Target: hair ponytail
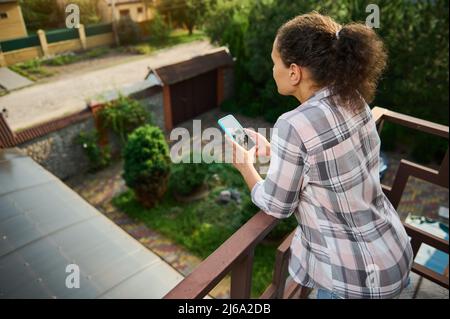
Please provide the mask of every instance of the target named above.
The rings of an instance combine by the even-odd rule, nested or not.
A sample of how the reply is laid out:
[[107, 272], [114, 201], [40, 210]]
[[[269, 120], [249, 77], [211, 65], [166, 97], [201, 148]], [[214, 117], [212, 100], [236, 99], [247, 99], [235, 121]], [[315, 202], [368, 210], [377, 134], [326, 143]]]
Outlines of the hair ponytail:
[[277, 45], [281, 58], [286, 66], [295, 63], [309, 69], [315, 82], [320, 86], [327, 86], [331, 88], [333, 104], [349, 108], [356, 111], [362, 108], [365, 102], [369, 103], [373, 101], [378, 81], [386, 66], [387, 54], [382, 41], [370, 27], [360, 23], [352, 23], [342, 27], [328, 16], [324, 16], [316, 12], [298, 16], [290, 20], [280, 27], [277, 33]]
[[349, 107], [353, 109], [360, 108], [360, 102], [361, 97], [368, 103], [373, 101], [378, 81], [386, 65], [387, 55], [383, 43], [376, 33], [369, 27], [363, 24], [357, 23], [352, 23], [342, 27], [338, 34], [334, 44], [334, 52], [332, 56], [334, 61], [334, 70], [330, 78], [330, 84], [333, 95], [337, 97], [337, 102], [341, 105]]

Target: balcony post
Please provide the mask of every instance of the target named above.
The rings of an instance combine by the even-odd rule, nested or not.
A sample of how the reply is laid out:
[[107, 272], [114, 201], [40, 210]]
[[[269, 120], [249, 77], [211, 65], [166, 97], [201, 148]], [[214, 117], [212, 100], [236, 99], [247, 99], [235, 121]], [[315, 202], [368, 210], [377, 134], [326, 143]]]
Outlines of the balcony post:
[[245, 255], [241, 260], [236, 262], [232, 269], [231, 277], [231, 281], [230, 298], [235, 299], [249, 299], [250, 297], [251, 291], [252, 273], [254, 252], [254, 248], [251, 248], [249, 254]]

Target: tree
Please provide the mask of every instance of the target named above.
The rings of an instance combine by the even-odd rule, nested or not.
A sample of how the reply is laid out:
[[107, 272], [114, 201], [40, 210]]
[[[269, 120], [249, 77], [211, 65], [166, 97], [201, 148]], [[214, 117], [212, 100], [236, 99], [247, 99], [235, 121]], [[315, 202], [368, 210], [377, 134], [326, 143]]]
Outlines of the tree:
[[65, 20], [65, 13], [59, 5], [57, 0], [20, 0], [20, 4], [27, 29], [30, 31], [35, 31], [39, 29], [49, 29], [58, 28], [64, 26]]
[[20, 0], [20, 3], [26, 26], [28, 30], [33, 31], [40, 29], [46, 30], [65, 27], [65, 19], [66, 15], [65, 10], [65, 6], [70, 3], [78, 5], [80, 9], [80, 22], [86, 25], [99, 23], [101, 19], [98, 10], [98, 2], [101, 0], [73, 0], [69, 1], [63, 0]]
[[[401, 0], [381, 0], [377, 2], [381, 13], [381, 27], [375, 30], [383, 39], [389, 52], [388, 68], [381, 81], [373, 104], [442, 124], [448, 124], [449, 82], [448, 56], [449, 48], [449, 3], [445, 0], [406, 1]], [[230, 48], [231, 54], [237, 58], [235, 66], [236, 94], [239, 98], [226, 104], [229, 111], [238, 111], [251, 116], [263, 114], [266, 119], [273, 122], [283, 113], [298, 105], [298, 101], [290, 97], [279, 96], [272, 75], [271, 48], [278, 27], [294, 16], [314, 10], [329, 15], [341, 23], [353, 21], [365, 22], [368, 13], [366, 12], [367, 0], [327, 0], [321, 1], [305, 0], [219, 0], [207, 15], [205, 30], [212, 40]], [[413, 146], [414, 159], [424, 162], [443, 157], [447, 141], [418, 135], [412, 135], [405, 131], [385, 125], [382, 138], [384, 147], [393, 148], [402, 143]]]
[[67, 2], [73, 3], [79, 6], [80, 10], [80, 22], [85, 25], [96, 24], [100, 22], [101, 18], [98, 5], [100, 0], [72, 0]]
[[169, 22], [171, 28], [173, 23], [177, 26], [181, 26], [185, 27], [189, 30], [189, 34], [192, 34], [195, 26], [197, 26], [203, 22], [203, 18], [206, 13], [211, 1], [209, 0], [205, 0], [201, 1], [197, 0], [161, 0], [157, 6], [157, 10], [163, 15], [164, 15]]

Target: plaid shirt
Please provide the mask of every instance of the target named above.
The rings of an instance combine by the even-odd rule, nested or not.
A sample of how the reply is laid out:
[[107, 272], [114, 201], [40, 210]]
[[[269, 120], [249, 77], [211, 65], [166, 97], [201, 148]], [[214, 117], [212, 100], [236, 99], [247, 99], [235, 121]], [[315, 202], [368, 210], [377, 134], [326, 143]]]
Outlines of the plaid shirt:
[[409, 239], [396, 211], [382, 191], [379, 176], [379, 162], [380, 140], [369, 106], [356, 115], [340, 107], [333, 107], [329, 102], [330, 90], [323, 88], [315, 93], [310, 99], [295, 109], [280, 116], [275, 125], [271, 140], [271, 160], [266, 178], [255, 185], [251, 193], [253, 202], [267, 214], [280, 218], [287, 218], [294, 212], [298, 223], [291, 245], [291, 257], [288, 271], [295, 281], [306, 287], [317, 286], [331, 291], [341, 298], [395, 298], [406, 285], [413, 260], [413, 254]]

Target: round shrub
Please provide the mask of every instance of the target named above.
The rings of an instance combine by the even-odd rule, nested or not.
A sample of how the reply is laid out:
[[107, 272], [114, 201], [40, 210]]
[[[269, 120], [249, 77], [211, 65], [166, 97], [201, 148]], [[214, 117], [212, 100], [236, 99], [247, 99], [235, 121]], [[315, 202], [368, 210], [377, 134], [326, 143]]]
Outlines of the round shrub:
[[200, 163], [184, 163], [180, 162], [172, 166], [172, 171], [170, 179], [170, 186], [171, 190], [180, 195], [187, 195], [191, 194], [197, 190], [204, 184], [208, 173], [208, 165], [202, 162]]
[[169, 149], [163, 133], [157, 126], [146, 125], [137, 129], [129, 135], [128, 140], [123, 152], [124, 162], [124, 170], [123, 177], [127, 186], [134, 190], [137, 199], [145, 207], [150, 208], [154, 206], [163, 196], [167, 188], [171, 162], [169, 155]]
[[140, 39], [140, 31], [139, 27], [132, 19], [128, 17], [124, 17], [119, 20], [117, 24], [117, 33], [119, 37], [120, 43], [122, 45], [134, 44], [138, 42]]
[[171, 31], [169, 26], [168, 26], [164, 20], [163, 16], [157, 12], [156, 12], [153, 18], [153, 19], [148, 22], [147, 27], [148, 30], [150, 35], [150, 39], [154, 42], [159, 43], [165, 42], [169, 37]]

